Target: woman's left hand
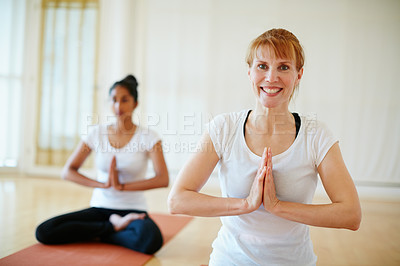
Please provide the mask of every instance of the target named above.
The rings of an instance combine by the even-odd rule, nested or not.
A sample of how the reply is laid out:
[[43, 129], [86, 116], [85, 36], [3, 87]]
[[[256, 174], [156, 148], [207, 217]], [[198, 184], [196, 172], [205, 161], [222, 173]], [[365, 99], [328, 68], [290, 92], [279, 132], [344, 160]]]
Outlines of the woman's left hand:
[[120, 190], [122, 189], [122, 185], [120, 184], [119, 179], [117, 167], [116, 162], [116, 157], [114, 156], [111, 162], [109, 170], [109, 178], [111, 182], [112, 188], [113, 186], [116, 190]]
[[266, 168], [267, 170], [264, 185], [263, 204], [265, 209], [270, 212], [273, 213], [275, 208], [279, 205], [279, 201], [276, 195], [276, 191], [275, 187], [274, 180], [272, 173], [272, 153], [271, 148], [268, 148], [267, 153]]

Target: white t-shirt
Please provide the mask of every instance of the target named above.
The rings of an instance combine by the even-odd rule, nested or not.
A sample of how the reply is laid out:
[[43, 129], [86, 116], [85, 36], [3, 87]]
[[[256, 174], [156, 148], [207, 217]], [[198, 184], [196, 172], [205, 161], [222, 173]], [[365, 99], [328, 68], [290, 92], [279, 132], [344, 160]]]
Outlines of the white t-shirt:
[[[222, 226], [213, 244], [213, 251], [210, 258], [210, 266], [225, 265], [315, 265], [316, 260], [309, 234], [309, 227], [303, 224], [287, 220], [271, 214], [261, 205], [259, 209], [251, 213], [242, 215], [221, 217]], [[330, 148], [337, 142], [325, 125], [315, 119], [301, 116], [301, 126], [297, 137], [292, 145], [282, 153], [272, 157], [274, 179], [278, 200], [311, 204], [314, 195], [318, 178], [317, 168]], [[244, 110], [240, 112], [224, 114], [215, 117], [208, 125], [208, 130], [215, 149], [220, 159], [218, 165], [220, 186], [223, 197], [242, 198], [247, 197], [256, 174], [261, 158], [249, 149], [244, 139], [244, 123], [249, 110]]]
[[[104, 183], [108, 180], [108, 173], [112, 158], [116, 156], [116, 164], [119, 176], [119, 182], [122, 184], [144, 179], [146, 174], [149, 156], [148, 152], [160, 139], [159, 135], [154, 131], [137, 126], [137, 128], [129, 143], [123, 147], [118, 149], [111, 146], [108, 136], [107, 125], [94, 125], [89, 127], [87, 135], [83, 135], [82, 139], [95, 153], [95, 160], [97, 171], [97, 180]], [[111, 187], [106, 189], [100, 188], [94, 188], [90, 206], [95, 207], [115, 209], [128, 209], [145, 210], [147, 209], [145, 197], [142, 191], [119, 191]]]

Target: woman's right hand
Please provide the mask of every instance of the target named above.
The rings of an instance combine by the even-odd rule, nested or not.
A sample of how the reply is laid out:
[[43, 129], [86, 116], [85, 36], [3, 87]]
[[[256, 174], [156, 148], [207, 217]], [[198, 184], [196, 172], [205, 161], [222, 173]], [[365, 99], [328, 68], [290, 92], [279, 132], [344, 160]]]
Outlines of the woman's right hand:
[[103, 182], [104, 186], [101, 188], [110, 188], [112, 185], [112, 178], [110, 174], [110, 170], [109, 173], [107, 181], [104, 183]]
[[266, 175], [266, 161], [267, 159], [266, 150], [264, 151], [260, 165], [251, 187], [249, 194], [247, 198], [234, 198], [209, 195], [199, 192], [206, 183], [214, 169], [220, 159], [214, 147], [214, 145], [209, 134], [205, 131], [198, 145], [198, 151], [191, 156], [188, 161], [183, 167], [179, 173], [170, 192], [168, 199], [168, 205], [169, 209], [172, 214], [182, 214], [194, 216], [213, 217], [239, 215], [249, 213], [256, 210], [261, 206], [263, 199], [263, 192], [264, 182]]
[[109, 169], [108, 178], [106, 183], [104, 183], [104, 188], [108, 188], [112, 186], [118, 186], [120, 185], [118, 181], [118, 172], [116, 166], [116, 158], [114, 155], [111, 161]]
[[263, 197], [264, 185], [266, 174], [267, 152], [267, 148], [265, 148], [262, 157], [257, 173], [252, 185], [249, 195], [245, 200], [246, 204], [246, 208], [248, 212], [249, 213], [258, 209], [261, 205], [263, 201]]

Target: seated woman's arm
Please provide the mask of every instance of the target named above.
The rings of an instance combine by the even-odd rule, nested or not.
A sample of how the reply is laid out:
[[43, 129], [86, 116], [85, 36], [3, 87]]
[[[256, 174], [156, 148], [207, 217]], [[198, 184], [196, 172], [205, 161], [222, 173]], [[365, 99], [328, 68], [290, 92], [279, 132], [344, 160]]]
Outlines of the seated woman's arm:
[[78, 184], [90, 187], [105, 188], [110, 187], [110, 182], [105, 183], [99, 182], [83, 175], [78, 172], [79, 169], [82, 165], [91, 152], [90, 148], [85, 142], [81, 141], [71, 156], [70, 156], [65, 165], [62, 172], [62, 178], [66, 180], [74, 182]]
[[[314, 226], [336, 228], [343, 228], [353, 230], [358, 230], [361, 220], [361, 209], [357, 192], [351, 177], [346, 167], [342, 157], [338, 143], [336, 143], [330, 149], [323, 160], [318, 167], [318, 171], [323, 185], [331, 201], [330, 204], [307, 205], [299, 203], [279, 201], [276, 197], [272, 174], [267, 173], [264, 193], [264, 205], [267, 210], [276, 215], [286, 219]], [[268, 161], [268, 164], [272, 166], [272, 162]]]
[[183, 214], [195, 216], [204, 216], [213, 217], [220, 216], [237, 215], [251, 212], [259, 208], [262, 202], [262, 197], [263, 185], [265, 174], [265, 155], [264, 158], [264, 163], [259, 164], [261, 165], [254, 182], [249, 196], [245, 199], [216, 197], [204, 194], [199, 192], [209, 178], [219, 159], [214, 147], [211, 138], [207, 132], [202, 137], [199, 143], [197, 152], [191, 157], [181, 170], [170, 192], [168, 200], [168, 205], [169, 209], [172, 214]]

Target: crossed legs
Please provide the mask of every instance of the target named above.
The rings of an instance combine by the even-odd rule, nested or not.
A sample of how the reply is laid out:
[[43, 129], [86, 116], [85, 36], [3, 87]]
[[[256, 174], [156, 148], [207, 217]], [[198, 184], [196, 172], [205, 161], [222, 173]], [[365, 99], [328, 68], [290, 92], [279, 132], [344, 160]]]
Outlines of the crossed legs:
[[61, 244], [78, 242], [95, 240], [97, 239], [103, 242], [124, 246], [133, 250], [149, 254], [152, 254], [161, 248], [163, 241], [161, 233], [158, 227], [146, 212], [134, 210], [116, 210], [100, 208], [89, 208], [80, 211], [69, 213], [52, 218], [40, 224], [36, 230], [36, 237], [38, 241], [44, 244]]

